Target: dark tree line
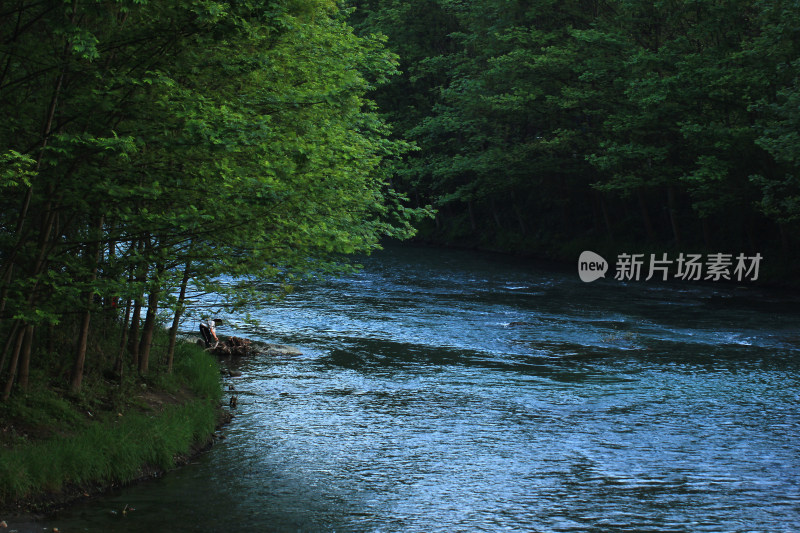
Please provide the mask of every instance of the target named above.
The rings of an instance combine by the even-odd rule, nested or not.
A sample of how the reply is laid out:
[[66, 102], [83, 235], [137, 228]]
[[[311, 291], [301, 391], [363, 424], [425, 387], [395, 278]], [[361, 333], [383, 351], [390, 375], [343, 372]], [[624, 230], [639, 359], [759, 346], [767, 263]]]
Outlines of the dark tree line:
[[396, 184], [422, 205], [430, 202], [439, 210], [436, 223], [424, 232], [438, 242], [481, 241], [483, 245], [536, 253], [556, 253], [567, 242], [637, 243], [645, 246], [794, 252], [800, 223], [800, 2], [784, 0], [672, 0], [654, 3], [637, 0], [478, 0], [354, 0], [353, 22], [364, 36], [377, 31], [388, 35], [388, 46], [400, 55], [403, 75], [378, 91], [376, 98], [396, 126], [396, 136], [416, 143], [419, 149], [405, 157]]

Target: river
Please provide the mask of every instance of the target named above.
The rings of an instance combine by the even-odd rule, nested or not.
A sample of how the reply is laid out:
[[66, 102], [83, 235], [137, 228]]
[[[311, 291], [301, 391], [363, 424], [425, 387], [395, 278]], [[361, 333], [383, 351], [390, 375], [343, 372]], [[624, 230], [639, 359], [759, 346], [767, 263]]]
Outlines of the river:
[[71, 508], [36, 525], [71, 532], [361, 531], [718, 532], [800, 532], [800, 314], [797, 300], [782, 292], [718, 284], [597, 281], [581, 283], [576, 272], [490, 254], [399, 246], [365, 259], [362, 273], [302, 286], [284, 300], [252, 312], [262, 325], [243, 326], [238, 335], [300, 347], [303, 356], [261, 356], [236, 363], [243, 376], [231, 380], [239, 400], [234, 420], [224, 431], [226, 438], [192, 464], [156, 479]]

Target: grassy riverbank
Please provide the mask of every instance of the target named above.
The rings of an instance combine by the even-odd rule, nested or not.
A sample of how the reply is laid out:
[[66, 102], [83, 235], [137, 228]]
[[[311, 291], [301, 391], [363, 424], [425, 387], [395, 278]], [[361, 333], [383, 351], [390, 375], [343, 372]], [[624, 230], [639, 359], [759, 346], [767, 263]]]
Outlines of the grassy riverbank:
[[131, 371], [121, 380], [98, 372], [80, 396], [71, 396], [57, 385], [14, 396], [6, 403], [0, 403], [0, 509], [8, 513], [46, 509], [65, 501], [99, 492], [108, 488], [157, 474], [175, 465], [177, 461], [207, 444], [220, 419], [221, 385], [219, 367], [214, 357], [191, 343], [180, 343], [176, 348], [174, 373], [169, 374], [156, 366], [145, 378]]

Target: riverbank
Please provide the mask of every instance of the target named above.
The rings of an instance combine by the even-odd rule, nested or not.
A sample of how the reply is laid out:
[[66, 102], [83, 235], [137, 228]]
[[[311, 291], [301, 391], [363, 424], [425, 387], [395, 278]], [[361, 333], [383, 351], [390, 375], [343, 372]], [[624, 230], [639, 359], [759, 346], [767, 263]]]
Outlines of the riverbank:
[[215, 357], [193, 344], [183, 341], [176, 348], [174, 373], [152, 372], [146, 377], [133, 377], [121, 380], [99, 379], [80, 397], [70, 397], [55, 387], [38, 390], [0, 405], [0, 519], [13, 527], [13, 516], [48, 512], [76, 500], [89, 497], [144, 478], [157, 477], [207, 448], [213, 443], [214, 431], [230, 416], [219, 407], [222, 394], [219, 366]]

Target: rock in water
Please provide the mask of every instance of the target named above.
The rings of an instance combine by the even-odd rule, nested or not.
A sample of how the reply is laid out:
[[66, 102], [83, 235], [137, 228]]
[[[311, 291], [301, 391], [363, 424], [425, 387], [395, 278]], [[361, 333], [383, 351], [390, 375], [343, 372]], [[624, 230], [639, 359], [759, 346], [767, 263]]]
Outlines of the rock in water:
[[302, 355], [301, 351], [295, 347], [282, 345], [272, 344], [264, 345], [266, 355], [274, 355], [293, 356]]

